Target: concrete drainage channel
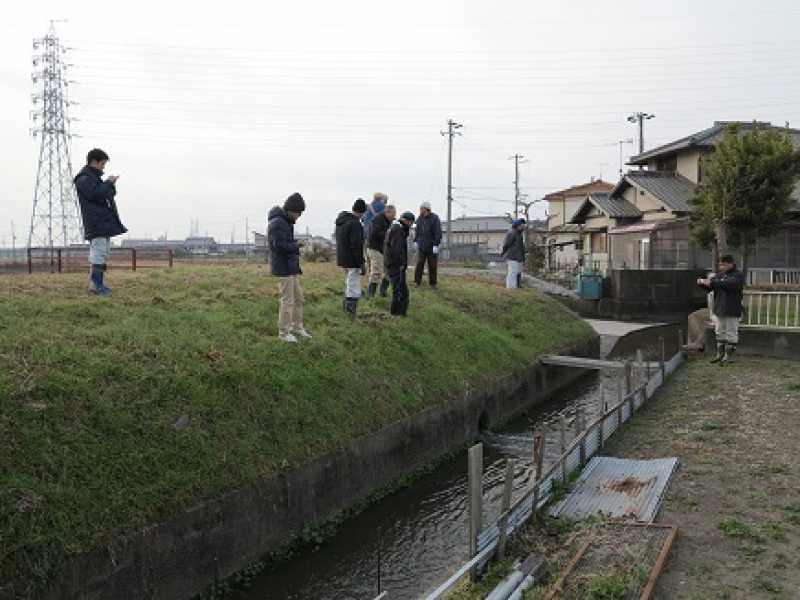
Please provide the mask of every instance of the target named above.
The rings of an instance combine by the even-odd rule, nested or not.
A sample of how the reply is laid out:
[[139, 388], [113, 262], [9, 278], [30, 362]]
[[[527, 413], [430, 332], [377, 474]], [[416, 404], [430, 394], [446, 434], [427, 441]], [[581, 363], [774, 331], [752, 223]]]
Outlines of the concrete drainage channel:
[[[483, 501], [482, 443], [469, 449], [469, 477], [468, 490], [470, 558], [444, 582], [425, 596], [426, 600], [445, 598], [467, 576], [476, 577], [494, 557], [503, 558], [507, 539], [522, 527], [531, 516], [550, 502], [556, 490], [568, 482], [571, 474], [584, 468], [595, 454], [599, 453], [610, 436], [653, 396], [669, 375], [673, 373], [684, 360], [683, 352], [676, 353], [669, 361], [665, 360], [663, 338], [661, 338], [662, 360], [656, 363], [644, 362], [640, 352], [635, 363], [628, 362], [611, 364], [607, 361], [583, 360], [572, 357], [556, 357], [542, 362], [561, 365], [568, 364], [584, 368], [617, 368], [620, 394], [611, 405], [603, 401], [601, 414], [587, 424], [579, 410], [575, 417], [574, 437], [569, 441], [566, 423], [562, 416], [560, 432], [555, 441], [559, 450], [557, 459], [544, 468], [543, 461], [549, 441], [541, 434], [534, 435], [531, 451], [534, 459], [531, 469], [535, 471], [532, 486], [512, 503], [511, 491], [514, 469], [513, 462], [509, 461], [506, 471], [506, 481], [499, 516], [487, 526], [482, 527]], [[527, 560], [526, 564], [520, 565], [487, 597], [493, 600], [521, 599], [523, 591], [534, 584], [536, 568]], [[659, 506], [664, 484], [656, 500]], [[654, 570], [653, 578], [659, 574]]]

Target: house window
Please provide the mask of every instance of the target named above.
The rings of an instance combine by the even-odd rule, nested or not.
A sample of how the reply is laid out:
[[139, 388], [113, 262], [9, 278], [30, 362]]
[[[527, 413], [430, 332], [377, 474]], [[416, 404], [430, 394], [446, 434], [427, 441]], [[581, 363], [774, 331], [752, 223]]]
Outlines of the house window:
[[607, 253], [607, 234], [604, 232], [592, 232], [591, 237], [591, 254], [603, 254]]
[[669, 157], [658, 160], [656, 164], [656, 169], [659, 171], [675, 172], [677, 169], [677, 157], [678, 156], [674, 155]]

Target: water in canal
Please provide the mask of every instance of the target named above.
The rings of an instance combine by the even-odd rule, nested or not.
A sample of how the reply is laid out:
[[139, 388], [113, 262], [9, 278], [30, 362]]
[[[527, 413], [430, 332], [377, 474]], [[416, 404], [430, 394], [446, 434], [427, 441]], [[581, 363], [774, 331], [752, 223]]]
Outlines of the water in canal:
[[[466, 452], [442, 465], [407, 488], [390, 495], [342, 525], [337, 534], [318, 549], [281, 564], [276, 570], [261, 575], [243, 597], [252, 600], [371, 600], [378, 595], [378, 589], [389, 592], [390, 600], [408, 600], [417, 598], [436, 587], [467, 559], [467, 551]], [[548, 431], [545, 465], [559, 456], [558, 432], [561, 415], [565, 415], [569, 426], [568, 442], [573, 436], [572, 426], [576, 407], [582, 406], [588, 421], [601, 413], [601, 397], [611, 404], [617, 397], [617, 378], [611, 373], [593, 373], [559, 394], [551, 401], [534, 409], [497, 432], [484, 432], [484, 523], [498, 516], [506, 457], [518, 459], [514, 487], [514, 498], [519, 497], [531, 485], [532, 431], [543, 427]]]

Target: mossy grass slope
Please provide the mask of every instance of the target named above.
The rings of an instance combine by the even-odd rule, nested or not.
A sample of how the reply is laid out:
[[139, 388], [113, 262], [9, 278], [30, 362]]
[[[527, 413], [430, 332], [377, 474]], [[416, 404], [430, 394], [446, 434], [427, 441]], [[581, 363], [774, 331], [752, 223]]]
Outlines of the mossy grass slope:
[[483, 281], [445, 278], [439, 291], [412, 290], [409, 318], [389, 318], [386, 301], [361, 302], [358, 323], [347, 322], [341, 311], [342, 276], [330, 265], [310, 265], [302, 280], [306, 295], [306, 322], [315, 339], [289, 346], [276, 338], [277, 284], [260, 265], [219, 267], [205, 266], [110, 274], [109, 282], [115, 289], [111, 300], [87, 296], [84, 275], [11, 276], [0, 279], [0, 581], [29, 582], [32, 590], [51, 578], [65, 559], [203, 500], [338, 448], [350, 440], [436, 404], [468, 385], [478, 385], [526, 366], [539, 355], [572, 345], [593, 335], [587, 325], [553, 301], [532, 290], [508, 291]]

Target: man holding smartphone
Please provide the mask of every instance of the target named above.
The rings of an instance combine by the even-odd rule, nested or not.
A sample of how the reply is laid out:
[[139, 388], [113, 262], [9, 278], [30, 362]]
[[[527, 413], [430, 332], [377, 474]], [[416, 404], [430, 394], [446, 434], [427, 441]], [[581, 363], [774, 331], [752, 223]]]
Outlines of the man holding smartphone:
[[120, 220], [115, 200], [117, 176], [110, 176], [103, 180], [102, 176], [109, 157], [103, 150], [94, 148], [87, 155], [87, 163], [74, 179], [82, 215], [84, 236], [90, 243], [89, 261], [91, 270], [89, 293], [101, 296], [109, 296], [112, 291], [104, 284], [104, 276], [110, 251], [110, 239], [128, 232]]

